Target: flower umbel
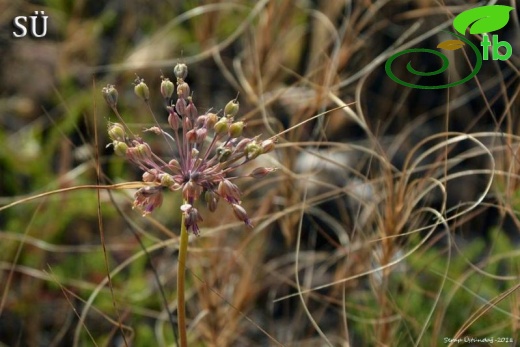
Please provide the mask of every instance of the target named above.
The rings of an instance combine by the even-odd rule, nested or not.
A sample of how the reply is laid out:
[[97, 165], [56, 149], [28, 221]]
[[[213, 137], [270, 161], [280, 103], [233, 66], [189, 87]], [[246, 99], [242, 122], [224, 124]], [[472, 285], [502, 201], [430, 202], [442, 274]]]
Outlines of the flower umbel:
[[[199, 236], [199, 223], [203, 220], [198, 210], [194, 205], [197, 200], [205, 202], [211, 212], [215, 211], [218, 203], [221, 199], [230, 204], [235, 216], [248, 226], [253, 227], [245, 209], [241, 205], [241, 193], [237, 185], [230, 181], [238, 177], [234, 173], [237, 169], [261, 155], [272, 151], [275, 145], [273, 139], [259, 140], [259, 136], [249, 138], [241, 136], [247, 125], [244, 121], [234, 121], [239, 109], [239, 104], [236, 99], [229, 101], [224, 108], [224, 115], [219, 118], [217, 114], [210, 112], [199, 114], [190, 94], [190, 88], [185, 79], [189, 71], [185, 64], [177, 64], [174, 69], [176, 84], [177, 100], [171, 100], [174, 89], [173, 83], [163, 76], [160, 88], [161, 94], [166, 101], [167, 121], [170, 127], [170, 132], [163, 130], [158, 123], [145, 131], [164, 137], [171, 149], [171, 158], [165, 159], [155, 154], [147, 143], [140, 137], [133, 135], [124, 122], [117, 109], [117, 91], [114, 86], [110, 85], [103, 89], [104, 98], [121, 122], [109, 124], [108, 133], [116, 154], [125, 157], [144, 172], [143, 179], [148, 185], [135, 192], [134, 208], [138, 208], [145, 216], [161, 205], [164, 191], [180, 191], [185, 202], [181, 207], [187, 230]], [[134, 92], [148, 104], [150, 96], [149, 89], [144, 80], [136, 77]], [[258, 168], [245, 177], [260, 178], [276, 170], [272, 168]]]

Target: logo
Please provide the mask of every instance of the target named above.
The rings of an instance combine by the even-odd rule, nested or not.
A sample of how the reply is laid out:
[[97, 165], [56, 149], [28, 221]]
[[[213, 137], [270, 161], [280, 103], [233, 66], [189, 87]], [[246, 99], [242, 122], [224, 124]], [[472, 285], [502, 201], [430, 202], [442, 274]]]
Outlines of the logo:
[[[415, 53], [425, 53], [432, 54], [440, 58], [442, 62], [442, 66], [437, 70], [429, 72], [424, 72], [413, 69], [410, 60], [406, 66], [407, 71], [417, 76], [432, 76], [443, 73], [449, 67], [449, 60], [444, 54], [436, 50], [424, 48], [415, 48], [404, 50], [393, 55], [385, 62], [385, 70], [388, 76], [394, 81], [400, 84], [411, 88], [426, 89], [440, 89], [449, 88], [466, 82], [473, 78], [479, 71], [482, 66], [483, 60], [489, 60], [489, 49], [491, 46], [491, 56], [493, 60], [506, 60], [510, 58], [512, 54], [512, 47], [507, 41], [500, 41], [497, 35], [489, 35], [489, 33], [503, 28], [509, 22], [509, 12], [513, 10], [513, 7], [501, 5], [489, 5], [468, 10], [461, 13], [454, 18], [453, 26], [458, 33], [445, 31], [456, 39], [444, 41], [437, 45], [437, 48], [454, 51], [459, 49], [466, 45], [469, 46], [476, 56], [476, 61], [472, 72], [467, 76], [458, 81], [440, 85], [420, 85], [407, 82], [401, 79], [394, 74], [392, 70], [392, 63], [399, 57], [406, 54]], [[480, 44], [482, 51], [464, 36], [467, 28], [470, 28], [470, 34], [482, 34], [482, 41]], [[505, 53], [500, 53], [499, 48], [502, 47], [505, 49]]]

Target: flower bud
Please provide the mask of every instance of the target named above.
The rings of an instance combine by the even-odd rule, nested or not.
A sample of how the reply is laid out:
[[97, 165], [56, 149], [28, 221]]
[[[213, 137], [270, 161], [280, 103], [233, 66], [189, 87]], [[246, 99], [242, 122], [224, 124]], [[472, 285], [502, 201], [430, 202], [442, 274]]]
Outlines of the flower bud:
[[237, 100], [235, 99], [228, 102], [224, 109], [224, 113], [226, 117], [231, 118], [233, 118], [238, 112], [239, 108], [239, 104]]
[[190, 94], [190, 89], [189, 85], [185, 82], [182, 82], [178, 84], [177, 89], [177, 94], [179, 98], [183, 99], [187, 99]]
[[219, 148], [221, 149], [217, 151], [218, 157], [219, 162], [222, 163], [228, 160], [232, 153], [232, 152], [230, 149], [226, 148]]
[[142, 178], [143, 182], [155, 182], [158, 176], [158, 173], [156, 169], [151, 169], [143, 173]]
[[245, 125], [244, 122], [240, 121], [238, 122], [233, 123], [229, 126], [228, 133], [231, 138], [236, 138], [241, 136], [242, 134], [243, 129]]
[[147, 85], [145, 84], [143, 79], [141, 79], [137, 78], [135, 82], [136, 82], [134, 89], [135, 94], [146, 101], [148, 101], [149, 97], [149, 89]]
[[181, 116], [184, 116], [186, 113], [186, 101], [182, 98], [179, 97], [177, 101], [176, 102], [175, 109], [177, 113]]
[[248, 144], [247, 144], [244, 151], [247, 159], [251, 160], [256, 158], [263, 153], [262, 148], [263, 147], [259, 146], [256, 142], [252, 142]]
[[235, 203], [232, 204], [233, 211], [238, 220], [239, 220], [245, 223], [248, 227], [252, 228], [253, 227], [245, 209], [240, 205]]
[[118, 123], [112, 123], [109, 127], [108, 132], [109, 138], [114, 141], [124, 141], [126, 136], [125, 134], [125, 130], [122, 124]]
[[268, 153], [272, 151], [275, 147], [275, 142], [271, 139], [266, 139], [268, 140], [264, 140], [261, 144], [263, 154], [264, 153]]
[[216, 134], [221, 134], [228, 131], [228, 127], [229, 127], [228, 121], [226, 118], [222, 118], [214, 125], [214, 129]]
[[187, 65], [182, 63], [178, 63], [174, 68], [174, 73], [177, 79], [182, 79], [183, 81], [186, 77], [188, 73], [188, 69]]
[[151, 149], [149, 145], [145, 143], [141, 143], [136, 146], [137, 152], [141, 159], [144, 160], [150, 159], [152, 157], [152, 153]]
[[174, 91], [174, 85], [168, 78], [164, 78], [161, 83], [160, 89], [162, 96], [166, 99], [170, 99]]
[[235, 152], [238, 153], [243, 152], [246, 146], [253, 141], [251, 138], [243, 138], [235, 147]]
[[239, 203], [240, 201], [240, 191], [238, 187], [227, 179], [223, 179], [219, 184], [217, 190], [218, 194], [223, 198], [230, 203]]
[[179, 163], [178, 160], [174, 159], [173, 159], [168, 162], [168, 168], [175, 174], [180, 174], [181, 172], [181, 168]]
[[219, 196], [212, 190], [208, 190], [207, 192], [206, 190], [204, 197], [208, 208], [211, 212], [215, 212], [216, 209], [218, 204], [219, 198]]
[[205, 128], [200, 128], [196, 130], [196, 142], [198, 143], [202, 143], [205, 139], [207, 135], [207, 129]]
[[109, 84], [106, 87], [102, 88], [102, 93], [107, 103], [111, 108], [115, 108], [117, 104], [118, 98], [118, 93], [114, 86]]
[[204, 126], [209, 129], [213, 128], [218, 121], [218, 116], [214, 113], [208, 113], [206, 116]]
[[170, 111], [168, 118], [168, 122], [171, 128], [176, 131], [179, 129], [179, 117], [175, 111], [171, 112]]
[[128, 145], [124, 142], [118, 141], [114, 141], [113, 143], [114, 149], [114, 153], [119, 156], [125, 156], [127, 152], [128, 148]]
[[254, 178], [262, 178], [266, 176], [268, 174], [277, 170], [276, 168], [271, 168], [259, 167], [255, 169], [247, 176]]
[[186, 112], [189, 118], [193, 121], [194, 121], [197, 119], [198, 115], [198, 111], [191, 99], [191, 97], [189, 97], [188, 100], [188, 105], [186, 109]]
[[186, 184], [185, 182], [182, 192], [184, 200], [189, 201], [194, 201], [198, 199], [201, 193], [201, 187], [194, 182], [190, 179]]
[[175, 184], [176, 183], [171, 175], [167, 174], [168, 173], [164, 173], [160, 175], [160, 179], [161, 185], [165, 187], [169, 187]]

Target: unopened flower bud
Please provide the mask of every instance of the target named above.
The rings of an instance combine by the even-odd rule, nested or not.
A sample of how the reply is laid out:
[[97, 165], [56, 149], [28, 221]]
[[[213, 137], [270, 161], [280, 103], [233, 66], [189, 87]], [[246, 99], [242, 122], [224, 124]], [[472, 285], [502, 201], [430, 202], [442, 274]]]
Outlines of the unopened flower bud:
[[186, 101], [182, 98], [179, 97], [177, 101], [176, 102], [175, 109], [177, 113], [181, 116], [184, 116], [186, 113]]
[[170, 111], [168, 118], [168, 122], [171, 128], [176, 131], [179, 129], [179, 117], [175, 111], [171, 112]]
[[197, 140], [196, 130], [194, 129], [190, 129], [186, 134], [186, 138], [189, 143], [195, 143]]
[[242, 134], [243, 129], [245, 125], [244, 122], [240, 121], [239, 122], [235, 122], [230, 125], [228, 131], [229, 136], [232, 138], [236, 138], [241, 136]]
[[235, 215], [240, 221], [244, 222], [247, 226], [251, 228], [253, 227], [245, 209], [240, 205], [235, 203], [232, 204], [233, 211]]
[[114, 85], [109, 85], [105, 86], [107, 87], [102, 88], [102, 93], [105, 99], [105, 100], [110, 107], [115, 108], [117, 104], [118, 98], [118, 93]]
[[160, 89], [162, 96], [166, 99], [170, 99], [173, 93], [175, 88], [173, 82], [171, 82], [168, 78], [164, 78], [161, 83]]
[[230, 149], [226, 148], [219, 148], [217, 151], [218, 159], [220, 163], [227, 161], [227, 159], [231, 156], [232, 152]]
[[263, 153], [262, 148], [262, 147], [255, 142], [250, 142], [252, 143], [247, 144], [244, 151], [247, 159], [251, 160], [254, 159]]
[[212, 212], [214, 212], [216, 210], [219, 199], [218, 195], [213, 191], [208, 191], [210, 190], [206, 191], [204, 196], [208, 209]]
[[172, 176], [166, 173], [164, 173], [160, 175], [160, 179], [161, 185], [165, 187], [169, 187], [175, 184], [175, 182]]
[[178, 84], [177, 89], [177, 94], [179, 98], [183, 99], [187, 99], [190, 94], [190, 88], [187, 82], [182, 82]]
[[188, 100], [188, 105], [186, 109], [187, 114], [190, 119], [194, 122], [197, 119], [198, 115], [198, 111], [191, 99], [191, 97], [189, 97]]
[[256, 178], [262, 178], [266, 176], [268, 174], [277, 170], [276, 168], [271, 168], [259, 167], [255, 169], [249, 174], [249, 177]]
[[205, 127], [209, 129], [213, 128], [218, 121], [218, 116], [214, 113], [209, 113], [206, 115], [205, 122]]
[[168, 162], [168, 167], [174, 174], [178, 174], [181, 173], [181, 168], [179, 163], [178, 160], [174, 159], [173, 159]]
[[224, 118], [222, 118], [214, 125], [214, 129], [216, 134], [221, 134], [228, 131], [229, 123], [228, 125], [228, 120]]
[[217, 191], [219, 195], [230, 203], [239, 203], [240, 201], [240, 191], [238, 187], [227, 179], [225, 179], [220, 182], [218, 186]]
[[136, 146], [136, 148], [138, 153], [141, 158], [142, 159], [147, 160], [145, 159], [149, 159], [152, 157], [152, 153], [151, 149], [149, 145], [145, 143], [142, 143]]
[[207, 135], [207, 129], [205, 128], [200, 128], [196, 130], [196, 142], [198, 143], [202, 143], [205, 139]]
[[124, 141], [126, 136], [125, 134], [125, 130], [122, 124], [118, 123], [112, 123], [109, 127], [108, 132], [109, 138], [114, 141]]
[[262, 149], [262, 153], [268, 153], [272, 151], [275, 147], [275, 141], [271, 140], [273, 139], [268, 139], [263, 141], [262, 141], [261, 145]]
[[232, 118], [238, 113], [239, 107], [239, 102], [235, 99], [228, 102], [224, 109], [224, 113], [226, 117], [231, 118]]
[[244, 151], [245, 147], [254, 140], [250, 139], [252, 138], [243, 138], [243, 139], [239, 141], [237, 145], [235, 147], [235, 152], [239, 153]]
[[155, 169], [151, 169], [143, 173], [143, 182], [155, 182], [155, 181], [157, 178], [157, 170]]
[[136, 78], [135, 82], [136, 82], [134, 89], [135, 94], [146, 101], [148, 101], [149, 97], [149, 89], [147, 85], [145, 84], [143, 79]]
[[188, 69], [186, 64], [180, 63], [178, 63], [174, 68], [174, 73], [176, 77], [176, 78], [184, 80], [186, 77], [188, 73]]
[[114, 153], [119, 156], [125, 156], [127, 152], [128, 148], [128, 146], [125, 142], [119, 141], [114, 141], [113, 144], [114, 149]]

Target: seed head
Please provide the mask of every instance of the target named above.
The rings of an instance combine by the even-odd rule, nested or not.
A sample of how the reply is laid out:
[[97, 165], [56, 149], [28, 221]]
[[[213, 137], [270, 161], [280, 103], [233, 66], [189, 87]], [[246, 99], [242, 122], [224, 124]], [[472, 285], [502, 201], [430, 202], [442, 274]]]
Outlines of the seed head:
[[148, 86], [144, 83], [144, 80], [137, 77], [134, 83], [135, 83], [134, 91], [137, 96], [141, 98], [145, 101], [148, 101], [149, 97], [149, 90]]
[[116, 89], [113, 85], [108, 84], [107, 86], [102, 89], [102, 93], [107, 103], [111, 108], [115, 108], [117, 105], [118, 97], [118, 93]]
[[160, 90], [163, 97], [164, 98], [168, 100], [170, 99], [174, 91], [174, 84], [167, 78], [163, 78], [161, 83]]

